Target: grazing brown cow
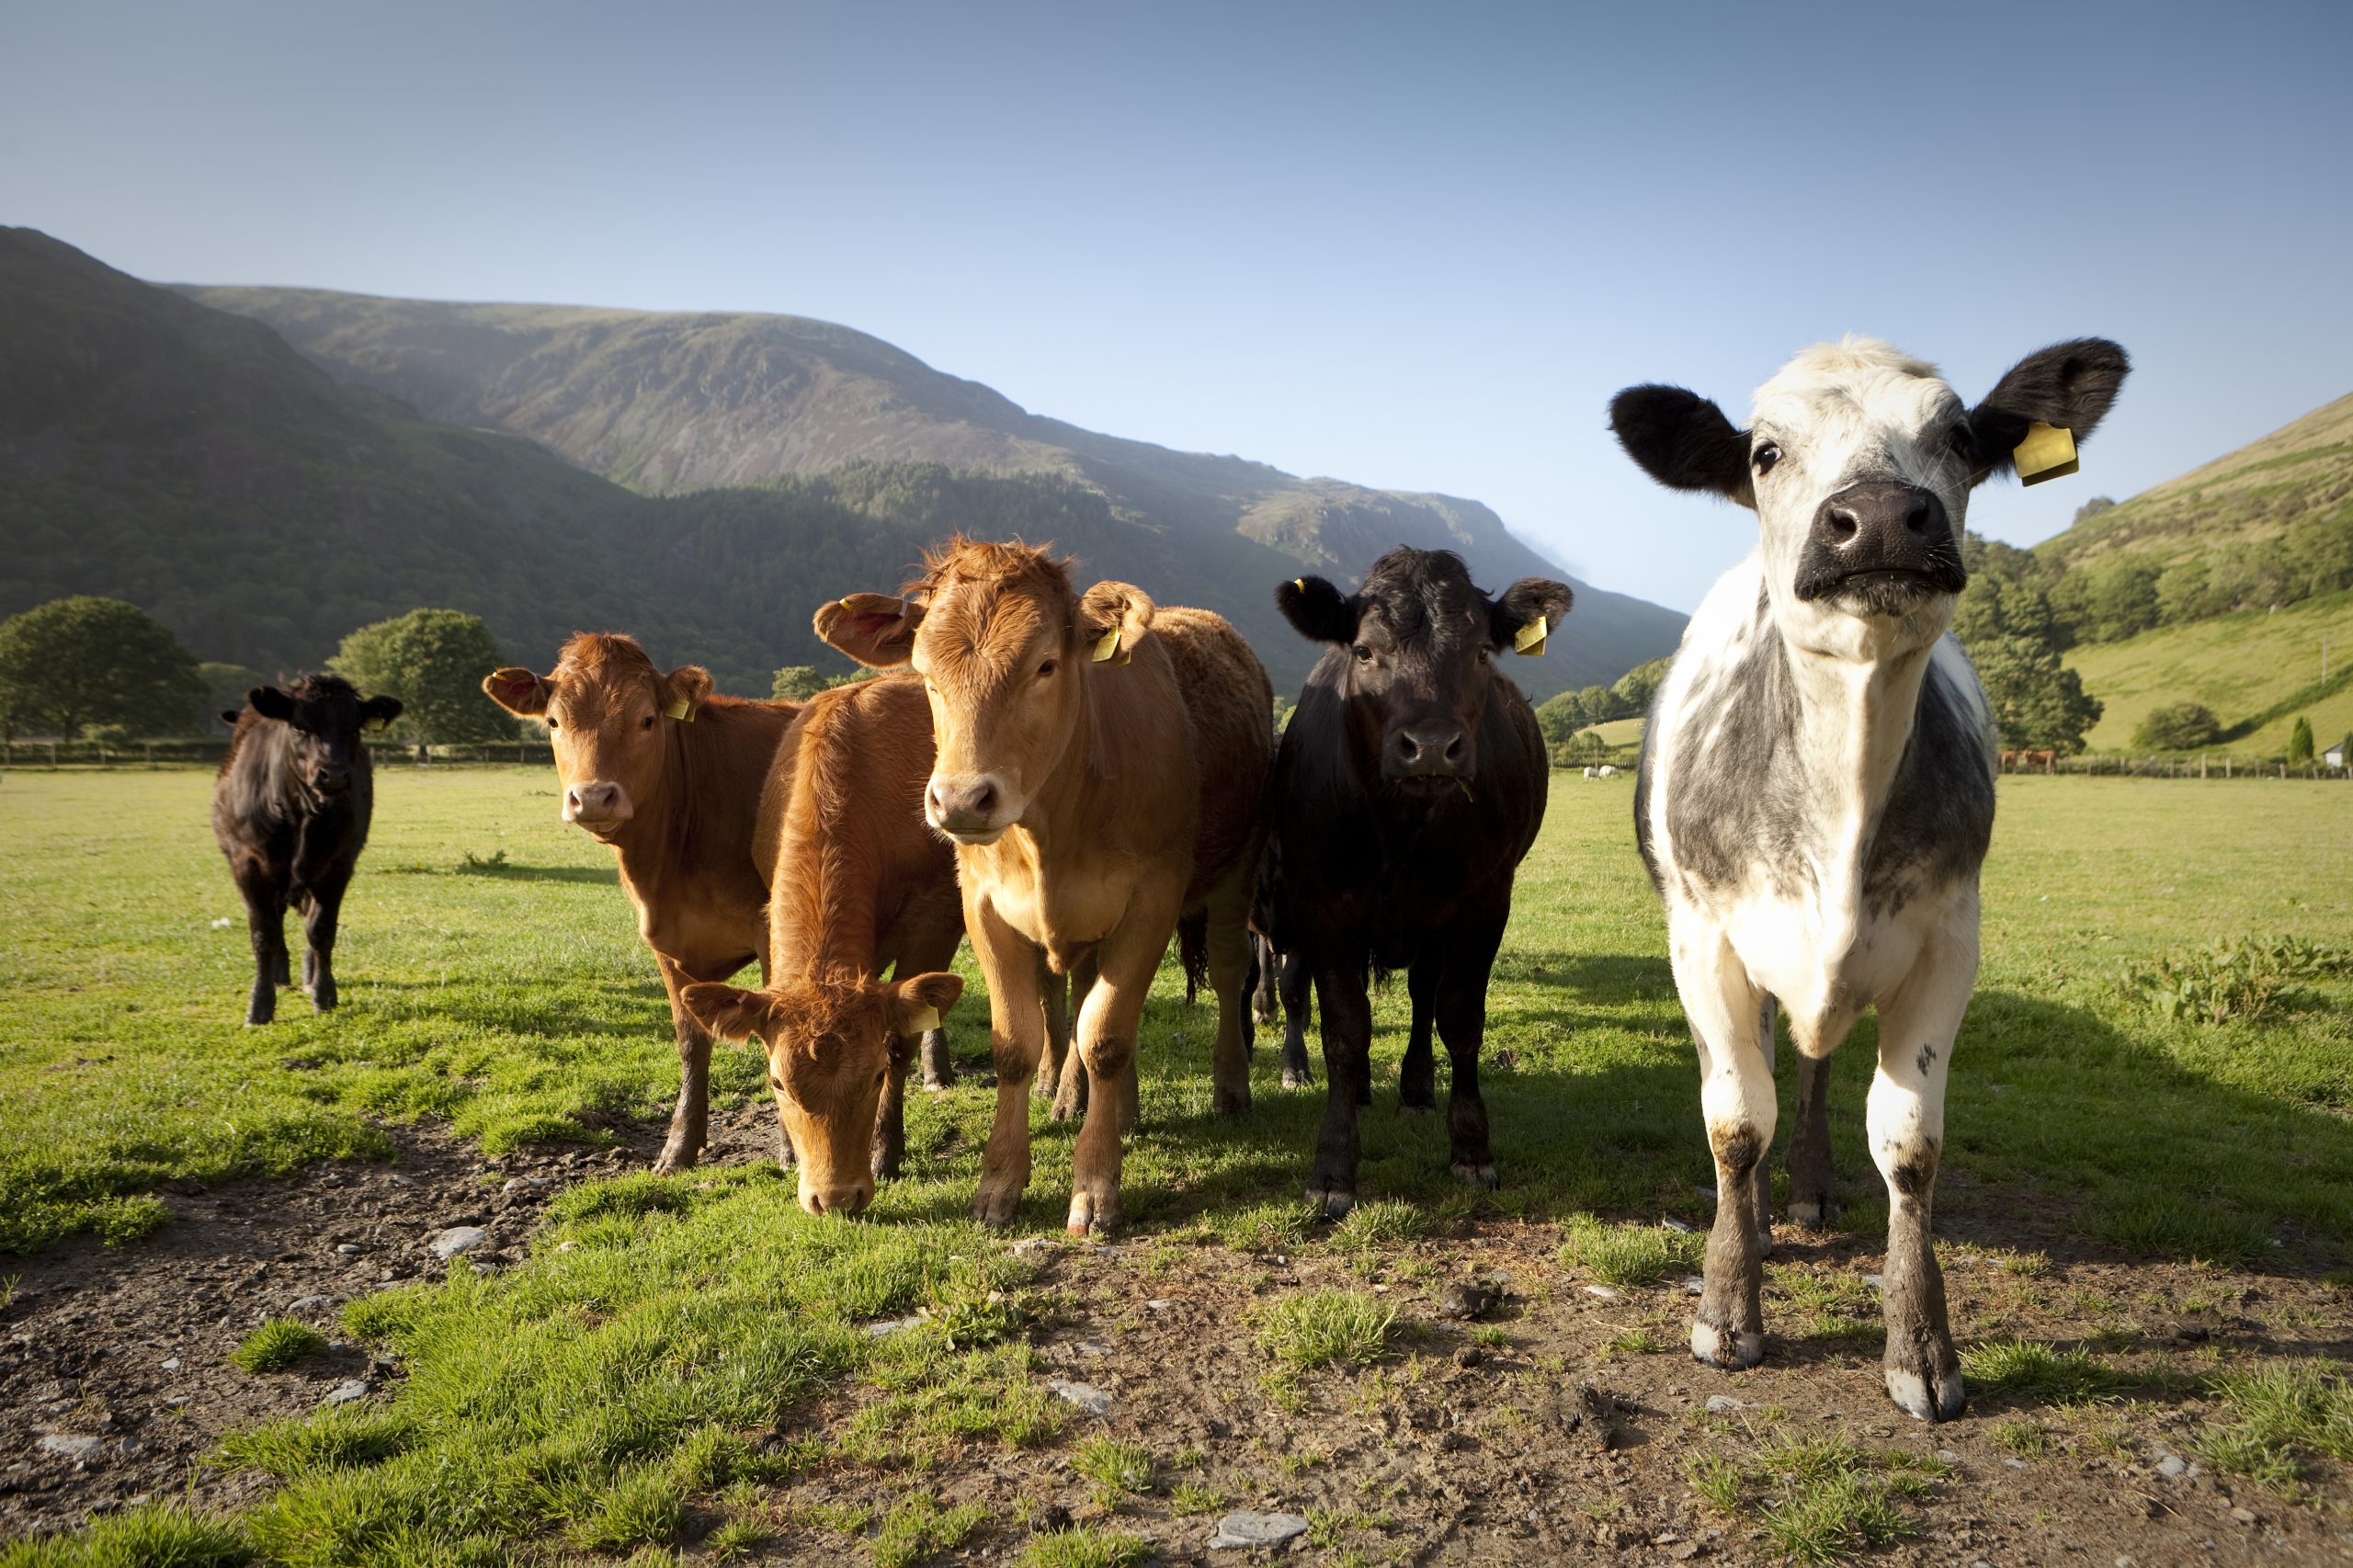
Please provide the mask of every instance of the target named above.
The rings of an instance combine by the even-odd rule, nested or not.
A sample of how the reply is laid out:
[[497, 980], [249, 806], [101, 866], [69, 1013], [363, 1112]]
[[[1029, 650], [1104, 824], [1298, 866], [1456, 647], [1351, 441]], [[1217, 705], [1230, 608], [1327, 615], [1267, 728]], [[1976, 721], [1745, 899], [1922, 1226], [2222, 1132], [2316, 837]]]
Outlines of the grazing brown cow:
[[685, 1009], [679, 996], [689, 983], [724, 980], [764, 955], [767, 889], [754, 858], [754, 833], [763, 786], [797, 706], [713, 695], [708, 671], [688, 665], [663, 674], [633, 638], [580, 632], [563, 646], [552, 673], [544, 677], [522, 667], [504, 667], [483, 679], [483, 691], [510, 712], [547, 722], [562, 789], [561, 816], [615, 849], [622, 884], [638, 914], [641, 937], [655, 956], [669, 997], [683, 1074], [679, 1096], [655, 1169], [665, 1173], [694, 1165], [706, 1139], [710, 1038]]
[[1040, 960], [1055, 974], [1095, 977], [1077, 1006], [1076, 1042], [1092, 1090], [1074, 1153], [1069, 1230], [1106, 1233], [1118, 1222], [1121, 1133], [1135, 1117], [1133, 1055], [1144, 997], [1182, 914], [1206, 912], [1206, 965], [1219, 1001], [1213, 1106], [1223, 1112], [1246, 1108], [1249, 1097], [1243, 998], [1250, 959], [1246, 921], [1262, 835], [1262, 793], [1271, 754], [1271, 688], [1259, 662], [1224, 619], [1202, 610], [1156, 608], [1139, 588], [1108, 581], [1074, 594], [1063, 562], [1030, 546], [958, 540], [927, 556], [926, 574], [902, 597], [860, 594], [818, 612], [818, 632], [840, 651], [876, 667], [912, 663], [928, 692], [938, 757], [924, 800], [931, 825], [955, 840], [967, 926], [990, 989], [998, 1099], [973, 1211], [992, 1225], [1011, 1221], [1031, 1172], [1027, 1098], [1043, 1046]]
[[[929, 715], [920, 682], [898, 676], [833, 688], [813, 699], [794, 723], [761, 801], [757, 849], [769, 888], [768, 984], [762, 992], [708, 983], [686, 987], [683, 1005], [700, 1026], [720, 1038], [762, 1040], [782, 1127], [800, 1157], [800, 1201], [813, 1213], [856, 1213], [871, 1200], [876, 1177], [896, 1175], [904, 1152], [904, 1080], [917, 1040], [960, 996], [963, 982], [945, 971], [963, 933], [953, 853], [926, 824], [921, 800], [934, 763]], [[895, 963], [893, 983], [879, 980]]]

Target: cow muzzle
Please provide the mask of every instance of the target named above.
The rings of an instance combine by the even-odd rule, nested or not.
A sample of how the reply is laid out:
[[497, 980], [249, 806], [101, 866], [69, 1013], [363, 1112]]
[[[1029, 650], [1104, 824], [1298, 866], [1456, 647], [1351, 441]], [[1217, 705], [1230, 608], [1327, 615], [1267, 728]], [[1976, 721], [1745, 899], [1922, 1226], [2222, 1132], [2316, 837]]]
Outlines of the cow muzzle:
[[875, 1188], [873, 1179], [870, 1176], [846, 1186], [819, 1187], [804, 1179], [799, 1187], [799, 1197], [803, 1209], [814, 1216], [833, 1215], [847, 1217], [863, 1211], [871, 1202]]
[[1382, 769], [1384, 778], [1393, 783], [1422, 782], [1440, 785], [1467, 778], [1475, 766], [1471, 740], [1464, 729], [1454, 722], [1427, 722], [1398, 725], [1391, 731], [1383, 748]]
[[925, 801], [926, 819], [935, 829], [961, 844], [980, 846], [994, 843], [1011, 824], [1012, 815], [1007, 810], [1007, 793], [994, 776], [984, 774], [956, 777], [935, 774], [927, 786]]
[[1850, 486], [1828, 497], [1817, 510], [1798, 563], [1794, 591], [1801, 603], [1834, 597], [1856, 599], [1862, 613], [1902, 613], [1937, 593], [1959, 593], [1967, 580], [1942, 500], [1934, 491], [1904, 483], [1870, 482]]
[[569, 786], [564, 791], [562, 818], [592, 833], [610, 832], [633, 817], [633, 805], [627, 792], [618, 782], [597, 781]]

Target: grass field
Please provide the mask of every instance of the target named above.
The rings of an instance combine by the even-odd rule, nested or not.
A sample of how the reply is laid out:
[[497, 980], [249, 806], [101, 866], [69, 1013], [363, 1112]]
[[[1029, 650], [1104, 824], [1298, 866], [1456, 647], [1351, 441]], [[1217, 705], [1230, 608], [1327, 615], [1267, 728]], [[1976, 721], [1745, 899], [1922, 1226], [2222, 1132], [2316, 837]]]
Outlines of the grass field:
[[[324, 1155], [383, 1153], [382, 1120], [437, 1118], [491, 1150], [554, 1138], [597, 1142], [608, 1118], [665, 1116], [676, 1075], [664, 1005], [604, 850], [560, 824], [543, 772], [392, 768], [381, 776], [377, 831], [346, 910], [340, 1012], [315, 1019], [294, 998], [267, 1030], [238, 1024], [249, 962], [240, 911], [204, 823], [209, 779], [193, 772], [12, 774], [0, 780], [0, 1247], [23, 1252], [87, 1230], [131, 1246], [169, 1218], [166, 1181], [294, 1170]], [[230, 1451], [286, 1484], [231, 1527], [129, 1516], [87, 1545], [106, 1562], [108, 1531], [217, 1529], [284, 1562], [506, 1561], [517, 1546], [608, 1556], [677, 1536], [683, 1497], [748, 1517], [760, 1488], [827, 1455], [918, 1474], [958, 1443], [1021, 1449], [1057, 1440], [1065, 1412], [1041, 1392], [1017, 1325], [1024, 1266], [964, 1219], [993, 1096], [969, 1086], [910, 1107], [910, 1177], [883, 1187], [869, 1224], [811, 1220], [769, 1167], [739, 1165], [666, 1180], [634, 1175], [571, 1190], [519, 1268], [384, 1292], [347, 1310], [348, 1331], [398, 1353], [408, 1377], [389, 1404], [248, 1433]], [[2353, 949], [2353, 790], [2324, 784], [2006, 778], [1986, 888], [1985, 964], [1953, 1076], [1939, 1233], [1960, 1236], [2029, 1205], [2114, 1256], [2255, 1268], [2343, 1267], [2353, 1239], [2353, 984], [2343, 970], [2292, 978], [2255, 1021], [2168, 1021], [2120, 987], [2120, 969], [2252, 934]], [[1490, 1003], [1487, 1092], [1504, 1189], [1473, 1195], [1448, 1179], [1442, 1123], [1368, 1115], [1362, 1182], [1372, 1219], [1326, 1244], [1306, 1226], [1301, 1188], [1323, 1095], [1282, 1092], [1270, 1050], [1254, 1059], [1255, 1110], [1240, 1120], [1210, 1115], [1209, 1013], [1186, 1009], [1172, 970], [1149, 1005], [1142, 1045], [1143, 1125], [1125, 1165], [1126, 1214], [1137, 1233], [1201, 1247], [1365, 1248], [1473, 1209], [1552, 1223], [1582, 1213], [1705, 1221], [1709, 1165], [1657, 910], [1629, 841], [1630, 787], [1564, 777], [1521, 885]], [[1836, 1058], [1831, 1120], [1849, 1230], [1874, 1236], [1884, 1219], [1860, 1136], [1871, 1024]], [[1059, 1233], [1072, 1135], [1038, 1110], [1036, 1175], [1016, 1233]], [[760, 1449], [741, 1435], [855, 1388], [802, 1444]], [[1405, 1018], [1402, 986], [1379, 1002], [1376, 1082], [1390, 1096]], [[960, 1058], [985, 1063], [985, 1006], [972, 989], [948, 1021]], [[714, 1092], [739, 1100], [761, 1088], [756, 1058], [722, 1048]], [[920, 1547], [951, 1524], [896, 1513], [870, 1523]], [[878, 1338], [859, 1324], [923, 1310], [919, 1327]], [[27, 1548], [9, 1562], [75, 1559], [65, 1546]]]
[[[2301, 602], [2276, 611], [2246, 610], [2177, 627], [2158, 629], [2122, 642], [2083, 645], [2070, 652], [2063, 661], [2081, 675], [2086, 690], [2104, 703], [2102, 718], [2086, 737], [2093, 752], [2130, 750], [2135, 727], [2157, 706], [2187, 701], [2204, 703], [2225, 727], [2256, 715], [2320, 679], [2321, 639], [2327, 636], [2331, 676], [2353, 665], [2353, 591]], [[2297, 711], [2310, 716], [2320, 746], [2353, 732], [2353, 686], [2347, 686]], [[2295, 713], [2282, 715], [2239, 740], [2215, 749], [2250, 757], [2283, 755]]]

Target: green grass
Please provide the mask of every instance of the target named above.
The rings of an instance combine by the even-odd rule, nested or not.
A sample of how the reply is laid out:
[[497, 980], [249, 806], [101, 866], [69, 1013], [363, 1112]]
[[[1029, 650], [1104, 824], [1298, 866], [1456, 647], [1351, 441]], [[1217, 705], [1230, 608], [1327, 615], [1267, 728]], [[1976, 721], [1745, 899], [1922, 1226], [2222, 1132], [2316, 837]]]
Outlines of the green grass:
[[1122, 1443], [1105, 1436], [1085, 1438], [1073, 1449], [1072, 1470], [1091, 1483], [1094, 1501], [1107, 1512], [1116, 1509], [1129, 1495], [1151, 1489], [1154, 1463], [1149, 1450], [1138, 1445]]
[[2283, 1488], [2306, 1475], [2320, 1457], [2353, 1462], [2353, 1388], [2344, 1367], [2313, 1360], [2270, 1364], [2219, 1375], [2209, 1391], [2229, 1417], [2224, 1423], [2205, 1428], [2199, 1449], [2216, 1467]]
[[259, 1373], [283, 1370], [326, 1348], [326, 1337], [306, 1324], [289, 1319], [271, 1319], [259, 1325], [231, 1352], [230, 1361], [248, 1372]]
[[1080, 1525], [1067, 1530], [1033, 1537], [1017, 1559], [1018, 1568], [1138, 1568], [1153, 1555], [1150, 1542], [1133, 1535]]
[[255, 1560], [254, 1545], [234, 1520], [199, 1512], [176, 1499], [137, 1506], [97, 1519], [78, 1537], [31, 1539], [0, 1547], [0, 1568], [237, 1568]]
[[1922, 1496], [1944, 1468], [1898, 1450], [1875, 1455], [1863, 1451], [1844, 1436], [1794, 1437], [1783, 1431], [1768, 1432], [1742, 1463], [1707, 1450], [1690, 1455], [1681, 1462], [1684, 1478], [1711, 1508], [1728, 1517], [1750, 1522], [1776, 1545], [1782, 1559], [1812, 1565], [1841, 1562], [1915, 1536], [1920, 1528], [1899, 1506], [1899, 1500]]
[[1644, 1286], [1654, 1284], [1672, 1274], [1688, 1273], [1699, 1268], [1704, 1255], [1706, 1237], [1698, 1233], [1679, 1233], [1659, 1225], [1605, 1223], [1586, 1213], [1570, 1216], [1560, 1257], [1563, 1265], [1581, 1267], [1612, 1285]]
[[[296, 995], [268, 1029], [239, 1024], [248, 962], [235, 900], [210, 839], [200, 773], [9, 773], [0, 778], [0, 1245], [23, 1251], [130, 1210], [162, 1217], [166, 1186], [390, 1153], [380, 1122], [427, 1116], [493, 1149], [543, 1137], [597, 1142], [608, 1118], [665, 1116], [676, 1070], [665, 1003], [602, 849], [560, 825], [544, 773], [385, 767], [375, 836], [346, 911], [343, 1010], [314, 1018]], [[400, 1358], [408, 1373], [376, 1407], [259, 1427], [225, 1444], [226, 1460], [284, 1479], [234, 1528], [287, 1563], [513, 1554], [530, 1542], [603, 1540], [609, 1556], [670, 1546], [656, 1476], [684, 1506], [818, 1462], [919, 1471], [975, 1443], [998, 1450], [1061, 1442], [1067, 1415], [1022, 1338], [1022, 1271], [965, 1218], [994, 1096], [967, 1088], [910, 1100], [910, 1176], [883, 1187], [866, 1223], [812, 1220], [770, 1169], [752, 1164], [661, 1180], [640, 1173], [567, 1192], [523, 1264], [361, 1298], [347, 1311], [346, 1333]], [[1984, 963], [1951, 1080], [1938, 1229], [1961, 1237], [2029, 1202], [2135, 1256], [2348, 1267], [2353, 1210], [2353, 987], [2342, 975], [2301, 981], [2325, 1005], [2213, 1025], [2165, 1019], [2118, 991], [2121, 964], [2255, 932], [2353, 949], [2353, 787], [2006, 778], [1984, 886]], [[1204, 1008], [1186, 1009], [1173, 963], [1148, 1001], [1140, 1042], [1143, 1129], [1128, 1142], [1123, 1196], [1133, 1230], [1164, 1244], [1388, 1256], [1473, 1210], [1565, 1225], [1571, 1249], [1697, 1249], [1656, 1220], [1710, 1218], [1694, 1071], [1654, 900], [1628, 838], [1623, 799], [1564, 776], [1519, 885], [1490, 998], [1484, 1087], [1504, 1187], [1474, 1194], [1449, 1177], [1443, 1120], [1390, 1115], [1408, 1013], [1402, 984], [1375, 999], [1375, 1112], [1364, 1117], [1359, 1217], [1321, 1228], [1300, 1197], [1324, 1096], [1283, 1092], [1271, 1050], [1256, 1053], [1249, 1117], [1212, 1114]], [[1392, 1353], [1391, 1307], [1369, 1290], [1276, 1301], [1265, 1324], [1276, 1366], [1363, 1365]], [[1876, 1040], [1867, 1018], [1832, 1064], [1832, 1149], [1850, 1224], [1875, 1230], [1878, 1185], [1860, 1116]], [[1877, 1318], [1853, 1281], [1776, 1267], [1770, 1316], [1822, 1334]], [[1016, 1233], [1056, 1233], [1065, 1208], [1072, 1133], [1032, 1108], [1036, 1171]], [[947, 1020], [959, 1054], [983, 1062], [985, 1000], [967, 959], [968, 996]], [[722, 1046], [713, 1074], [722, 1101], [761, 1092], [758, 1057]], [[921, 1308], [928, 1319], [879, 1339], [862, 1325]], [[1783, 1073], [1782, 1126], [1794, 1124], [1794, 1074]], [[461, 869], [505, 852], [500, 875]]]
[[984, 1506], [972, 1503], [944, 1509], [929, 1494], [916, 1494], [901, 1500], [891, 1508], [870, 1544], [876, 1568], [907, 1568], [935, 1554], [953, 1550], [989, 1517]]
[[[2330, 676], [2353, 665], [2353, 592], [2339, 592], [2272, 610], [2252, 608], [2184, 625], [2162, 627], [2120, 642], [2081, 645], [2063, 655], [2063, 662], [2082, 676], [2086, 691], [2103, 702], [2103, 715], [2086, 738], [2093, 751], [2131, 751], [2134, 729], [2156, 708], [2176, 702], [2198, 702], [2209, 707], [2226, 728], [2259, 714], [2320, 678], [2320, 640], [2328, 638]], [[2347, 686], [2297, 710], [2309, 716], [2320, 747], [2353, 731], [2353, 686]], [[2211, 748], [2217, 760], [2226, 752], [2245, 759], [2283, 756], [2295, 713], [2279, 715], [2239, 739]]]
[[2081, 1404], [2114, 1392], [2131, 1381], [2083, 1349], [2065, 1350], [2014, 1338], [1972, 1346], [1963, 1353], [1963, 1370], [1970, 1386], [1980, 1395], [2007, 1395], [2057, 1405]]

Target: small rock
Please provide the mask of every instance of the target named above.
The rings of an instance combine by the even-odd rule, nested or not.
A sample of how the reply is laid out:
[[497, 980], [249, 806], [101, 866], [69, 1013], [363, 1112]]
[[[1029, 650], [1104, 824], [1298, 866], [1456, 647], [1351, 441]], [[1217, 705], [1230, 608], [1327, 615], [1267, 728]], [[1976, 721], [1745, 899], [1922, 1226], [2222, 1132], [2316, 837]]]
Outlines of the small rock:
[[2169, 1479], [2181, 1477], [2188, 1469], [2187, 1462], [2177, 1455], [2165, 1452], [2156, 1465], [2157, 1473]]
[[1661, 1222], [1664, 1228], [1680, 1234], [1693, 1234], [1698, 1233], [1696, 1227], [1675, 1217], [1664, 1218]]
[[314, 1294], [300, 1297], [289, 1302], [286, 1310], [290, 1313], [301, 1313], [325, 1310], [332, 1306], [334, 1299], [330, 1296]]
[[370, 1385], [365, 1380], [354, 1379], [343, 1381], [328, 1392], [323, 1403], [329, 1406], [337, 1406], [365, 1398], [370, 1393]]
[[1607, 1285], [1590, 1284], [1583, 1288], [1586, 1294], [1605, 1301], [1614, 1301], [1622, 1299], [1622, 1292]]
[[1882, 1274], [1871, 1273], [1861, 1276], [1865, 1284], [1874, 1290], [1883, 1292], [1884, 1287]]
[[2016, 1457], [2004, 1460], [2005, 1466], [2011, 1469], [2022, 1471], [2029, 1468], [2028, 1462]]
[[1957, 1451], [1948, 1449], [1939, 1449], [1935, 1451], [1935, 1457], [1940, 1461], [1949, 1465], [1958, 1465], [1962, 1462], [1962, 1455]]
[[218, 930], [227, 928], [234, 925], [234, 920], [231, 917], [218, 917], [210, 921], [210, 928]]
[[1682, 1282], [1682, 1290], [1685, 1295], [1697, 1297], [1703, 1294], [1705, 1282], [1702, 1276], [1694, 1275], [1684, 1277]]
[[1712, 1186], [1695, 1186], [1693, 1190], [1700, 1197], [1711, 1201], [1717, 1199], [1717, 1188]]
[[877, 1337], [886, 1336], [915, 1325], [919, 1320], [915, 1316], [880, 1321], [866, 1325], [865, 1332], [868, 1335]]
[[1113, 1402], [1111, 1394], [1085, 1383], [1063, 1380], [1049, 1380], [1049, 1386], [1058, 1396], [1091, 1415], [1100, 1416], [1107, 1415]]
[[1099, 1343], [1088, 1341], [1081, 1341], [1075, 1343], [1074, 1347], [1079, 1355], [1089, 1358], [1102, 1358], [1110, 1354], [1109, 1347]]
[[442, 1230], [426, 1241], [427, 1249], [438, 1258], [445, 1261], [489, 1242], [488, 1233], [480, 1227], [472, 1225], [458, 1225]]
[[94, 1457], [103, 1445], [103, 1437], [78, 1434], [49, 1433], [41, 1437], [38, 1446], [42, 1452], [79, 1461]]
[[1071, 1529], [1075, 1522], [1068, 1507], [1061, 1503], [1049, 1504], [1032, 1516], [1032, 1531], [1042, 1534], [1058, 1534]]
[[1043, 1236], [1030, 1236], [1013, 1243], [1008, 1250], [1011, 1255], [1017, 1256], [1033, 1256], [1051, 1252], [1055, 1244], [1051, 1239]]
[[2231, 1517], [2241, 1524], [2252, 1526], [2257, 1522], [2257, 1516], [2252, 1511], [2243, 1506], [2231, 1509]]
[[1170, 1299], [1151, 1299], [1144, 1303], [1147, 1310], [1155, 1312], [1166, 1311], [1174, 1304]]
[[334, 1249], [336, 1254], [346, 1256], [356, 1256], [363, 1253], [366, 1249], [358, 1244], [347, 1243], [338, 1244]]
[[161, 1370], [175, 1371], [181, 1369], [182, 1364], [178, 1358], [173, 1357], [161, 1363]]
[[1724, 1395], [1714, 1395], [1707, 1399], [1705, 1407], [1710, 1414], [1727, 1415], [1748, 1407], [1745, 1403]]
[[1287, 1513], [1264, 1513], [1248, 1510], [1234, 1510], [1222, 1517], [1209, 1544], [1211, 1550], [1240, 1548], [1279, 1548], [1308, 1531], [1311, 1522], [1303, 1516]]
[[1665, 1546], [1665, 1554], [1668, 1559], [1679, 1562], [1689, 1561], [1706, 1549], [1699, 1541], [1680, 1540]]
[[1436, 1311], [1438, 1317], [1460, 1321], [1474, 1320], [1483, 1315], [1495, 1304], [1496, 1292], [1483, 1281], [1454, 1281], [1441, 1289], [1437, 1298]]
[[1467, 1344], [1458, 1348], [1453, 1358], [1457, 1365], [1466, 1369], [1476, 1368], [1484, 1360], [1484, 1350], [1477, 1344]]
[[164, 1409], [177, 1410], [187, 1405], [189, 1402], [188, 1397], [184, 1395], [169, 1396], [162, 1402]]

